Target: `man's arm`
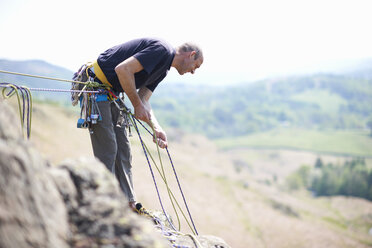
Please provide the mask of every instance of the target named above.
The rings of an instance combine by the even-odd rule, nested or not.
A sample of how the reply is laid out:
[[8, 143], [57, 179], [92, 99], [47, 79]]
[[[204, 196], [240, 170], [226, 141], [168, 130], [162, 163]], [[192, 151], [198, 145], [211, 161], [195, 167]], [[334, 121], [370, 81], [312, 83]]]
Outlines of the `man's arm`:
[[144, 69], [141, 63], [133, 56], [125, 60], [115, 67], [115, 71], [118, 77], [121, 86], [126, 94], [130, 100], [134, 108], [135, 116], [137, 119], [147, 122], [145, 123], [150, 123], [151, 116], [150, 109], [145, 108], [147, 107], [141, 99], [136, 89], [135, 83], [135, 79], [134, 74]]
[[150, 115], [150, 121], [146, 123], [150, 126], [153, 126], [155, 132], [157, 137], [159, 146], [163, 148], [167, 147], [167, 139], [166, 134], [161, 127], [158, 122], [151, 107], [149, 100], [153, 92], [146, 87], [142, 87], [138, 92], [138, 94], [141, 100], [145, 106], [148, 111], [149, 109]]

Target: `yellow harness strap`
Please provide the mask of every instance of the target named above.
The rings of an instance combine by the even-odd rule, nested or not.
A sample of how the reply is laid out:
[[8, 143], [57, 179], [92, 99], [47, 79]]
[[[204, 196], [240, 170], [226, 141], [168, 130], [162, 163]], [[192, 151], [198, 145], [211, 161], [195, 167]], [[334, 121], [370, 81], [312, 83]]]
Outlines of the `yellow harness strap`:
[[112, 88], [112, 86], [107, 79], [105, 75], [97, 62], [98, 61], [95, 61], [93, 62], [87, 66], [89, 67], [93, 67], [94, 71], [94, 73], [99, 80], [104, 84], [109, 87]]

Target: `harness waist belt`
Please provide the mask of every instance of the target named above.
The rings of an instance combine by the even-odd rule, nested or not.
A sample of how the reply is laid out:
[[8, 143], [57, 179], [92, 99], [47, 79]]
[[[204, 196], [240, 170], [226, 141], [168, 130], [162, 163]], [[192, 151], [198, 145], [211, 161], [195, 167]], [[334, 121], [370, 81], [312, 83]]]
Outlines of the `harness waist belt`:
[[112, 86], [107, 79], [105, 75], [101, 69], [98, 63], [96, 62], [98, 61], [94, 61], [92, 64], [94, 71], [94, 73], [101, 82], [108, 86], [112, 88]]

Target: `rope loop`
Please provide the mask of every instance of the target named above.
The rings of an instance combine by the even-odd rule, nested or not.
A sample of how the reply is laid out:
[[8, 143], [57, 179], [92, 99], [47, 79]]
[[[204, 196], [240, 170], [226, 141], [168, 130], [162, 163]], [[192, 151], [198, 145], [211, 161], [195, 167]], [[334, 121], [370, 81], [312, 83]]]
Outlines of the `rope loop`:
[[[0, 87], [2, 87], [2, 94], [5, 99], [8, 99], [15, 95], [17, 96], [18, 105], [18, 109], [20, 117], [22, 133], [25, 138], [29, 139], [31, 134], [31, 130], [32, 108], [32, 95], [30, 89], [24, 86], [18, 86], [14, 84], [6, 83], [0, 83]], [[10, 87], [10, 90], [6, 93], [7, 89], [9, 89]], [[22, 106], [21, 103], [21, 96], [22, 98]], [[25, 125], [26, 122], [26, 127]]]
[[[153, 132], [146, 128], [142, 122], [140, 121], [131, 113], [129, 108], [124, 105], [123, 111], [127, 114], [133, 125], [134, 126], [139, 138], [150, 170], [157, 193], [159, 202], [166, 218], [173, 230], [177, 231], [173, 224], [169, 219], [165, 211], [156, 181], [151, 164], [149, 158], [150, 157], [158, 172], [166, 187], [168, 195], [177, 218], [178, 224], [178, 231], [180, 231], [180, 220], [179, 215], [177, 209], [178, 208], [184, 218], [190, 229], [194, 235], [199, 235], [196, 228], [185, 197], [178, 177], [171, 157], [168, 148], [166, 149], [168, 156], [170, 162], [181, 194], [186, 208], [192, 225], [192, 227], [189, 221], [181, 207], [172, 191], [169, 186], [167, 181], [161, 156], [158, 142], [157, 141], [156, 133], [152, 124], [151, 127]], [[156, 162], [148, 148], [144, 142], [137, 126], [137, 121], [152, 137], [153, 135], [155, 142], [156, 140], [157, 153], [161, 168], [159, 168]], [[178, 207], [176, 209], [175, 203]]]

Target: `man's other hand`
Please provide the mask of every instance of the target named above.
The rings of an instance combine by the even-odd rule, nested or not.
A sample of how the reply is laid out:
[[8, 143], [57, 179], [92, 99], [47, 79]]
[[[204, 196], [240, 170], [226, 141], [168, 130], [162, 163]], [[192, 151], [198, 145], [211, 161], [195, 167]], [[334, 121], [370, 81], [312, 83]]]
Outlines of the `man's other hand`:
[[[159, 147], [164, 149], [164, 148], [168, 147], [167, 139], [166, 134], [165, 132], [161, 130], [162, 131], [157, 131], [155, 130], [156, 135], [157, 139], [157, 144], [158, 142]], [[155, 135], [154, 137], [154, 140], [152, 140], [156, 143], [155, 139]]]

